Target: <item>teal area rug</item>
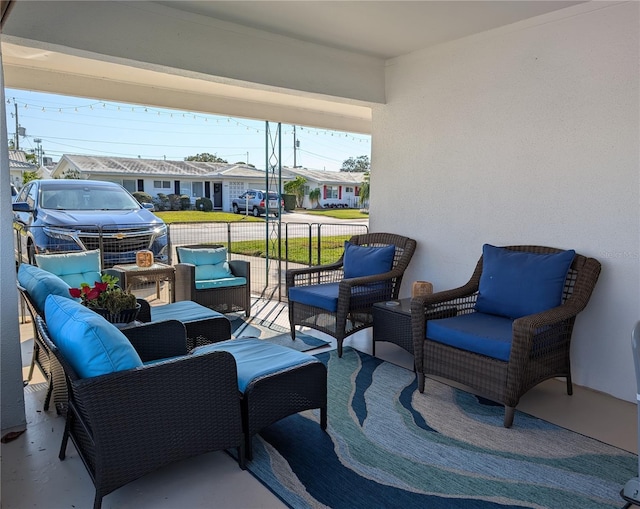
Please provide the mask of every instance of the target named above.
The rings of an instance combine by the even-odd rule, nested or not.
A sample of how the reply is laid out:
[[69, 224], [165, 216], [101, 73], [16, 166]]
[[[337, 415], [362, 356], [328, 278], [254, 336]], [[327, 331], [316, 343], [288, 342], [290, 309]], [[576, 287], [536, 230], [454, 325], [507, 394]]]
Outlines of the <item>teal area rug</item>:
[[282, 327], [272, 323], [263, 323], [259, 325], [252, 322], [246, 322], [241, 318], [237, 318], [231, 322], [232, 324], [232, 333], [234, 338], [247, 337], [254, 337], [291, 348], [300, 351], [307, 351], [328, 346], [328, 342], [306, 334], [296, 332], [296, 341], [292, 340], [288, 330]]
[[343, 357], [339, 359], [335, 350], [316, 354], [328, 367], [328, 428], [326, 434], [320, 430], [318, 410], [290, 416], [268, 427], [253, 439], [254, 459], [247, 464], [250, 472], [291, 508], [369, 509], [374, 508], [484, 509], [491, 508], [580, 509], [619, 508], [624, 505], [619, 493], [625, 482], [637, 474], [637, 456], [517, 411], [513, 428], [503, 429], [503, 408], [441, 383], [427, 379], [425, 394], [419, 394], [413, 372], [346, 347]]

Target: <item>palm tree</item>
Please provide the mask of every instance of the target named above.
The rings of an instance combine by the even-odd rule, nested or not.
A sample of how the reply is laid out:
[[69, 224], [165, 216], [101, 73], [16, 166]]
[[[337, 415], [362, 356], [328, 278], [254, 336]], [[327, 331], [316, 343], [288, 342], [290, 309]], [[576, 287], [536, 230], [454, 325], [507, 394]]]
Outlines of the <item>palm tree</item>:
[[319, 188], [315, 188], [315, 189], [309, 192], [309, 198], [311, 202], [313, 209], [313, 204], [319, 202], [321, 192]]
[[363, 178], [363, 182], [360, 191], [359, 195], [360, 203], [363, 208], [367, 205], [370, 195], [370, 172], [366, 172]]

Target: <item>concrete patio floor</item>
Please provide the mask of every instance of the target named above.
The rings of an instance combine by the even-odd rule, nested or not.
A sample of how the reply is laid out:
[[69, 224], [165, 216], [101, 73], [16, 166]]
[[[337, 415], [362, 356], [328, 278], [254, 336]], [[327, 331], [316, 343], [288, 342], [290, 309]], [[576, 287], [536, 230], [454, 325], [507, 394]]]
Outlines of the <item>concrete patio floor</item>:
[[[46, 386], [40, 373], [36, 368], [33, 380], [24, 390], [28, 428], [19, 438], [2, 446], [2, 470], [1, 507], [6, 509], [41, 508], [53, 509], [92, 507], [94, 487], [72, 444], [68, 445], [66, 461], [59, 461], [58, 453], [65, 421], [52, 409], [45, 413], [42, 409]], [[223, 452], [214, 452], [168, 466], [129, 484], [103, 498], [103, 508], [136, 509], [263, 508], [282, 508], [286, 506], [247, 471], [242, 471], [231, 457]], [[550, 380], [535, 388], [523, 397], [518, 409], [564, 427], [632, 452], [637, 453], [637, 428], [636, 405], [574, 385], [574, 396], [566, 396], [564, 381]], [[259, 299], [254, 302], [252, 318], [257, 324], [264, 320], [288, 327], [286, 305]], [[412, 356], [392, 343], [377, 343], [376, 349], [377, 356], [408, 368], [412, 367]], [[33, 331], [30, 323], [21, 324], [21, 338], [23, 349], [23, 371], [26, 379], [33, 343]], [[371, 336], [369, 330], [350, 337], [344, 344], [371, 353]], [[326, 340], [331, 338], [315, 331], [304, 331]]]

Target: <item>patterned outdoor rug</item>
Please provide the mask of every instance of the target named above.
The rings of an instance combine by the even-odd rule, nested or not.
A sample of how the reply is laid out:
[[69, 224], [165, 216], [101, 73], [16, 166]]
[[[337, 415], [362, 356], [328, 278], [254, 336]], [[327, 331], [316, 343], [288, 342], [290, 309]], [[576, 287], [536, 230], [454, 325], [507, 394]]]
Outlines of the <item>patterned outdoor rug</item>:
[[328, 367], [328, 433], [320, 431], [318, 410], [288, 417], [267, 428], [253, 440], [254, 458], [248, 465], [250, 472], [289, 506], [295, 508], [427, 508], [431, 509], [528, 508], [571, 509], [619, 508], [624, 505], [619, 493], [625, 482], [637, 474], [637, 456], [517, 411], [513, 428], [503, 429], [503, 408], [433, 380], [427, 380], [425, 394], [418, 393], [414, 373], [346, 347], [341, 360], [334, 350], [316, 354]]
[[276, 324], [264, 322], [260, 325], [250, 322], [246, 322], [241, 318], [237, 318], [232, 321], [232, 333], [234, 338], [245, 337], [255, 337], [300, 351], [307, 351], [328, 346], [328, 342], [303, 333], [297, 332], [295, 341], [292, 340], [290, 334], [287, 329]]

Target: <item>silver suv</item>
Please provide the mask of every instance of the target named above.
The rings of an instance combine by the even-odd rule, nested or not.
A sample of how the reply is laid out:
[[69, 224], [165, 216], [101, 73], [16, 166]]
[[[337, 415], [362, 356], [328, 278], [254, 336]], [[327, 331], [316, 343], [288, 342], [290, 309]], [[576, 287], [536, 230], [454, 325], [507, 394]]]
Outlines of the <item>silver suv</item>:
[[[263, 214], [267, 214], [267, 204], [266, 200], [267, 192], [262, 190], [249, 189], [237, 198], [232, 200], [232, 211], [237, 214], [243, 212], [247, 213], [251, 212], [254, 217], [258, 217]], [[278, 217], [281, 207], [284, 207], [284, 203], [280, 201], [277, 193], [273, 192], [268, 192], [268, 212]]]

